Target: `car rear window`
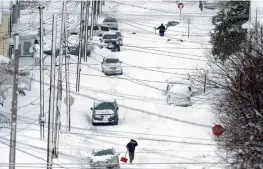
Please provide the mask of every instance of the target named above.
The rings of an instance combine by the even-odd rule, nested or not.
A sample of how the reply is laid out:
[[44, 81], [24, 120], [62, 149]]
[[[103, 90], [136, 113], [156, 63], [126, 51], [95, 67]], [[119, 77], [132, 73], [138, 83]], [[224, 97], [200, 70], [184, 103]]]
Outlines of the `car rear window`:
[[101, 30], [104, 31], [109, 31], [109, 28], [105, 26], [101, 26]]
[[118, 21], [114, 18], [105, 18], [103, 22], [116, 22]]
[[105, 110], [110, 109], [114, 110], [115, 108], [114, 104], [111, 102], [105, 102], [98, 104], [95, 108], [95, 110]]
[[104, 60], [106, 61], [104, 62], [109, 63], [118, 63], [119, 61], [119, 59], [109, 58]]
[[105, 149], [107, 150], [102, 150], [95, 153], [94, 156], [98, 156], [109, 155], [114, 155], [114, 153], [112, 149]]

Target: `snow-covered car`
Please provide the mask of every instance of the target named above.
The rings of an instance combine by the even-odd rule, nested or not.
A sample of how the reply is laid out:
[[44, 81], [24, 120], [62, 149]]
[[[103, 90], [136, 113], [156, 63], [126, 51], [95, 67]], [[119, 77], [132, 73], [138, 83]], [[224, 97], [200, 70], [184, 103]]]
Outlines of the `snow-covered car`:
[[[103, 33], [107, 32], [106, 33], [110, 31], [108, 27], [105, 25], [94, 25], [93, 28], [93, 35], [96, 36], [102, 36], [103, 34]], [[88, 26], [88, 30], [91, 30], [91, 26]]]
[[[108, 25], [93, 25], [93, 35], [96, 36], [102, 36], [104, 32], [108, 32], [111, 30], [106, 26]], [[78, 35], [80, 30], [79, 30], [78, 26], [77, 28], [70, 29], [69, 31], [69, 35]], [[92, 27], [91, 26], [90, 24], [88, 27], [88, 31], [90, 31]]]
[[[170, 88], [176, 84], [178, 84], [187, 85], [190, 89], [192, 92], [192, 81], [190, 77], [191, 76], [185, 75], [186, 76], [181, 75], [183, 76], [171, 77], [170, 78], [166, 80], [167, 85], [165, 90], [165, 94], [167, 94], [169, 92]], [[192, 96], [192, 93], [191, 94]]]
[[175, 26], [179, 24], [179, 22], [177, 21], [168, 21], [167, 25], [170, 27], [171, 26]]
[[101, 64], [101, 69], [104, 74], [107, 75], [109, 74], [114, 75], [118, 74], [121, 75], [123, 74], [122, 63], [117, 56], [108, 56], [104, 58], [103, 59], [103, 60]]
[[103, 21], [103, 25], [105, 25], [109, 27], [109, 29], [116, 30], [118, 30], [118, 24], [117, 19], [116, 19], [112, 17], [106, 17]]
[[98, 124], [104, 124], [108, 123], [117, 125], [119, 120], [118, 112], [119, 108], [115, 99], [113, 102], [108, 102], [94, 103], [93, 107], [91, 107], [92, 113], [92, 123], [93, 125]]
[[166, 98], [167, 96], [167, 104], [172, 104], [178, 106], [191, 106], [191, 87], [190, 89], [189, 85], [181, 84], [175, 84], [171, 86], [171, 87], [167, 93]]
[[103, 34], [101, 38], [99, 39], [101, 44], [99, 45], [102, 47], [106, 47], [110, 49], [113, 49], [114, 47], [113, 42], [115, 42], [119, 44], [123, 44], [122, 39], [121, 37], [117, 37], [119, 36], [115, 33], [117, 32], [109, 31], [111, 32], [103, 33]]
[[90, 157], [90, 164], [91, 168], [111, 168], [118, 169], [120, 168], [119, 161], [119, 155], [121, 154], [116, 153], [115, 149], [111, 148], [112, 149], [97, 150], [93, 150]]

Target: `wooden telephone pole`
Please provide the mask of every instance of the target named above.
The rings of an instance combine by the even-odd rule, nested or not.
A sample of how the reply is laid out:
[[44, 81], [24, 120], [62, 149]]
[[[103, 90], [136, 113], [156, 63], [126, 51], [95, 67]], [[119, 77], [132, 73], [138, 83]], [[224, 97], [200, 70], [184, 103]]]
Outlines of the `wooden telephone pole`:
[[9, 169], [15, 169], [16, 155], [16, 139], [17, 121], [17, 97], [18, 79], [19, 61], [20, 52], [18, 46], [19, 48], [19, 36], [15, 36], [15, 47], [14, 62], [13, 81], [13, 88], [12, 101], [12, 105], [11, 124], [10, 143], [9, 162]]
[[49, 98], [49, 104], [48, 123], [48, 131], [47, 150], [47, 169], [51, 169], [52, 167], [53, 158], [52, 154], [54, 147], [54, 124], [54, 119], [55, 93], [55, 67], [56, 49], [56, 45], [57, 23], [57, 15], [55, 14], [53, 15], [52, 28], [52, 49], [51, 62], [50, 81], [50, 86], [49, 91], [50, 89]]

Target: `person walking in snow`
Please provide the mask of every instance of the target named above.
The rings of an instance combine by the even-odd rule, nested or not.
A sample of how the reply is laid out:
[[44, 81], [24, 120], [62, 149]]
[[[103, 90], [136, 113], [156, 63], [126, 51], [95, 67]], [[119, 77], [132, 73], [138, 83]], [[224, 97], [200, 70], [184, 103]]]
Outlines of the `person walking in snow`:
[[134, 159], [135, 155], [135, 147], [139, 145], [138, 144], [137, 141], [136, 141], [132, 139], [130, 141], [126, 146], [127, 150], [129, 153], [129, 159], [131, 164]]
[[162, 24], [157, 28], [154, 29], [159, 29], [159, 34], [160, 36], [164, 36], [165, 29], [166, 29], [164, 25]]

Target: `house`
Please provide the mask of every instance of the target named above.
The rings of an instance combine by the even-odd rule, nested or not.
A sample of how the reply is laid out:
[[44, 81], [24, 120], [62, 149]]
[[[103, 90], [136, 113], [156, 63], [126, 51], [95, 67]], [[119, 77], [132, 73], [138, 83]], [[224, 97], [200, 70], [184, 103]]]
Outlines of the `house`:
[[9, 28], [10, 16], [9, 12], [5, 12], [4, 10], [4, 12], [0, 12], [0, 55], [7, 56], [9, 55], [9, 40], [8, 42], [9, 34]]
[[20, 23], [13, 25], [12, 37], [19, 35], [19, 40], [20, 44], [19, 48], [21, 52], [21, 57], [33, 57], [33, 54], [30, 49], [36, 46], [34, 45], [39, 43], [38, 41], [39, 37], [38, 34], [38, 30], [28, 30], [24, 29], [30, 27], [26, 24]]

